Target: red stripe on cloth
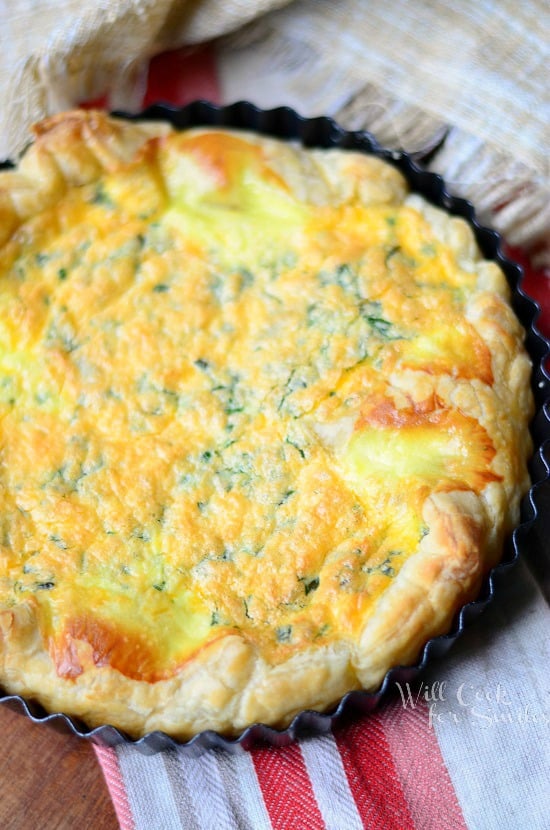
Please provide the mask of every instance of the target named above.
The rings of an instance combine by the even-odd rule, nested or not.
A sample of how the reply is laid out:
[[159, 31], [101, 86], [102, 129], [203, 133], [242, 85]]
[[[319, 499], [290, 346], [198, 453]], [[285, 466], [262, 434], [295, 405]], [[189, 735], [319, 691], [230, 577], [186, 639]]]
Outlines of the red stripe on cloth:
[[524, 270], [524, 277], [522, 286], [525, 292], [540, 305], [541, 313], [536, 324], [540, 331], [547, 339], [550, 339], [550, 268], [534, 268], [531, 263], [526, 253], [520, 249], [514, 248], [508, 248], [505, 251], [510, 257], [521, 265]]
[[117, 817], [121, 830], [135, 830], [135, 825], [131, 809], [128, 801], [127, 794], [120, 769], [116, 752], [114, 749], [97, 745], [93, 745], [96, 756], [101, 767], [111, 796]]
[[368, 716], [360, 718], [351, 723], [334, 728], [334, 734], [342, 759], [349, 785], [365, 828], [369, 830], [406, 830], [414, 830], [415, 826], [393, 760], [391, 751], [384, 730], [384, 718], [381, 712], [374, 712]]
[[160, 54], [152, 58], [149, 69], [147, 88], [143, 103], [147, 106], [155, 102], [160, 101], [182, 106], [194, 100], [203, 99], [218, 104], [221, 100], [221, 92], [217, 74], [216, 59], [214, 47], [209, 45], [191, 49], [185, 48]]
[[108, 109], [108, 100], [107, 96], [101, 96], [101, 97], [83, 102], [79, 103], [79, 107], [86, 109], [97, 109], [101, 110], [104, 109]]
[[314, 795], [311, 783], [299, 745], [294, 744], [283, 749], [270, 747], [252, 750], [252, 757], [265, 804], [274, 830], [324, 830], [324, 823]]
[[394, 701], [385, 708], [382, 715], [384, 729], [395, 767], [415, 825], [425, 830], [468, 830], [447, 769], [444, 763], [435, 732], [431, 724], [428, 705], [424, 699], [416, 701], [413, 696], [414, 703], [406, 706], [401, 700]]

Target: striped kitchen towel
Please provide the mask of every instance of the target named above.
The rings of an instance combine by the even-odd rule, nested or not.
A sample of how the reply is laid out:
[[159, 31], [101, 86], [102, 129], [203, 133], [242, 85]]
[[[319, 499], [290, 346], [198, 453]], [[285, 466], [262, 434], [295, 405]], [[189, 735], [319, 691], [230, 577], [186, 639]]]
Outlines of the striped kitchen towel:
[[[398, 702], [378, 713], [355, 721], [335, 730], [334, 734], [303, 740], [284, 749], [262, 748], [236, 755], [218, 751], [210, 751], [195, 759], [173, 749], [148, 758], [131, 749], [97, 749], [123, 830], [154, 828], [202, 830], [318, 830], [325, 828], [356, 830], [367, 826], [394, 829], [435, 827], [460, 830], [466, 824], [434, 734], [430, 728], [426, 703], [422, 700], [413, 709], [403, 710]], [[421, 749], [421, 764], [415, 759]]]

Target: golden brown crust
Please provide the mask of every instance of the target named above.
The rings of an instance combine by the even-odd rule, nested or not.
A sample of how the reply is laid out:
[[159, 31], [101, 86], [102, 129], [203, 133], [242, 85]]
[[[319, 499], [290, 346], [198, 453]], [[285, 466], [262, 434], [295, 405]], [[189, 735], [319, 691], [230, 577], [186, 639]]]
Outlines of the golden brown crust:
[[424, 519], [432, 530], [422, 541], [417, 555], [408, 560], [400, 573], [401, 584], [396, 581], [388, 590], [372, 618], [363, 629], [360, 644], [360, 680], [366, 688], [375, 688], [383, 678], [388, 665], [406, 665], [414, 660], [428, 638], [447, 632], [456, 613], [478, 590], [483, 573], [482, 566], [487, 522], [480, 500], [472, 493], [436, 493], [427, 499], [423, 508]]
[[79, 186], [96, 180], [102, 173], [115, 168], [129, 158], [152, 136], [165, 134], [170, 127], [161, 124], [145, 125], [123, 124], [94, 111], [77, 111], [66, 115], [62, 114], [50, 117], [34, 127], [35, 139], [20, 160], [16, 170], [3, 173], [0, 182], [0, 245], [8, 241], [13, 235], [17, 227], [57, 201], [71, 186]]
[[[46, 707], [79, 716], [92, 726], [109, 722], [136, 736], [158, 728], [182, 739], [208, 728], [231, 734], [257, 721], [286, 725], [297, 711], [307, 708], [324, 709], [353, 688], [375, 689], [391, 666], [413, 662], [428, 639], [447, 630], [459, 608], [476, 595], [484, 575], [499, 558], [504, 538], [518, 518], [519, 499], [527, 486], [526, 458], [530, 448], [527, 424], [532, 407], [529, 389], [529, 363], [522, 346], [522, 330], [508, 304], [508, 288], [498, 267], [481, 259], [470, 227], [415, 196], [407, 196], [404, 180], [393, 168], [374, 158], [338, 151], [304, 151], [261, 136], [244, 135], [245, 140], [262, 151], [262, 162], [297, 202], [346, 211], [374, 205], [382, 209], [402, 205], [424, 218], [431, 233], [453, 255], [455, 266], [470, 284], [463, 322], [463, 342], [471, 345], [471, 361], [477, 369], [441, 370], [436, 356], [426, 368], [423, 348], [395, 359], [392, 341], [387, 346], [388, 373], [352, 417], [334, 408], [335, 395], [304, 405], [305, 416], [292, 427], [319, 442], [316, 451], [347, 485], [362, 494], [361, 476], [371, 463], [361, 437], [371, 428], [377, 442], [391, 428], [412, 442], [419, 435], [430, 439], [440, 427], [472, 430], [472, 442], [488, 437], [492, 450], [469, 480], [428, 473], [428, 486], [416, 484], [423, 458], [412, 459], [408, 478], [391, 478], [395, 492], [408, 485], [417, 493], [418, 519], [429, 529], [393, 579], [359, 615], [356, 627], [335, 638], [308, 643], [277, 660], [249, 634], [229, 627], [194, 652], [176, 671], [153, 681], [131, 677], [98, 654], [93, 638], [74, 637], [63, 659], [72, 665], [65, 677], [49, 652], [38, 600], [31, 598], [0, 610], [0, 678], [8, 691], [40, 699]], [[42, 214], [73, 188], [87, 187], [103, 176], [131, 170], [156, 146], [149, 141], [172, 134], [167, 125], [122, 122], [95, 112], [76, 112], [52, 117], [35, 128], [35, 140], [14, 172], [5, 173], [0, 180], [0, 215], [4, 252], [31, 246], [41, 237]], [[338, 381], [351, 399], [364, 393], [360, 376], [349, 371]], [[178, 183], [170, 171], [175, 159], [170, 154], [156, 158], [168, 191]], [[380, 497], [364, 491], [365, 504], [391, 511], [393, 503], [371, 501]], [[302, 501], [322, 523], [323, 502], [312, 508], [312, 495]], [[220, 170], [210, 168], [203, 187], [209, 188]], [[318, 480], [327, 475], [319, 460]], [[372, 312], [370, 326], [382, 325]], [[300, 444], [284, 439], [301, 454]]]

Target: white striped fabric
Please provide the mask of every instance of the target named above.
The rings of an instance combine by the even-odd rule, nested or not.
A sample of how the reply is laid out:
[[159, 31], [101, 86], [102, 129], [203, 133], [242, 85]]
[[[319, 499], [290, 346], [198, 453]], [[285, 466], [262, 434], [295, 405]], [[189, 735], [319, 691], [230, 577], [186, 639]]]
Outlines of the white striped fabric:
[[258, 782], [251, 754], [243, 752], [235, 755], [213, 750], [196, 758], [173, 749], [153, 756], [145, 756], [130, 747], [122, 747], [117, 750], [120, 768], [136, 830], [271, 830], [271, 825]]
[[444, 679], [443, 700], [436, 703], [432, 710], [432, 724], [468, 827], [483, 830], [548, 830], [550, 823], [550, 654], [549, 612], [540, 588], [522, 561], [500, 588], [496, 601], [472, 630], [468, 631], [442, 665], [434, 667], [426, 681], [428, 688], [436, 681]]
[[181, 830], [185, 826], [185, 830], [191, 825], [182, 825], [179, 816], [176, 801], [176, 793], [166, 772], [165, 759], [164, 754], [144, 756], [130, 747], [123, 747], [118, 750], [120, 769], [126, 786], [128, 802], [134, 818], [136, 830], [153, 830], [157, 828], [164, 830]]
[[180, 753], [178, 757], [179, 764], [195, 807], [195, 815], [202, 830], [219, 830], [242, 830], [242, 828], [256, 828], [260, 830], [270, 830], [271, 826], [258, 783], [251, 756], [247, 754], [232, 755], [217, 751], [212, 751], [194, 759]]
[[341, 756], [333, 736], [326, 735], [312, 740], [306, 740], [301, 743], [301, 749], [317, 803], [326, 826], [327, 830], [362, 830], [363, 824], [349, 786], [343, 765]]
[[271, 830], [271, 825], [259, 785], [252, 757], [247, 753], [240, 755], [228, 755], [224, 753], [216, 753], [222, 780], [227, 798], [231, 804], [238, 821], [239, 828], [253, 827], [259, 830]]

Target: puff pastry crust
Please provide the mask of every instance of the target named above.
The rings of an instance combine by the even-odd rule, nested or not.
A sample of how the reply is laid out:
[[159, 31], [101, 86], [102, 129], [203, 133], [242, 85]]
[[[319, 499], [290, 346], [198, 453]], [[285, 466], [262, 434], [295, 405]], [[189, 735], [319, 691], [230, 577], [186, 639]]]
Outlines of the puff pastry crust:
[[484, 575], [498, 560], [528, 484], [530, 365], [500, 268], [481, 257], [469, 226], [413, 195], [396, 169], [374, 157], [340, 150], [308, 150], [263, 136], [210, 129], [177, 132], [165, 124], [121, 121], [99, 112], [72, 111], [49, 119], [35, 127], [35, 139], [15, 170], [0, 176], [0, 413], [2, 529], [0, 540], [0, 682], [7, 691], [38, 699], [47, 709], [77, 716], [93, 726], [109, 722], [136, 737], [157, 728], [183, 740], [206, 728], [233, 735], [256, 721], [282, 727], [304, 708], [325, 709], [353, 688], [375, 689], [391, 666], [413, 662], [428, 639], [448, 630], [458, 609], [476, 595]]

